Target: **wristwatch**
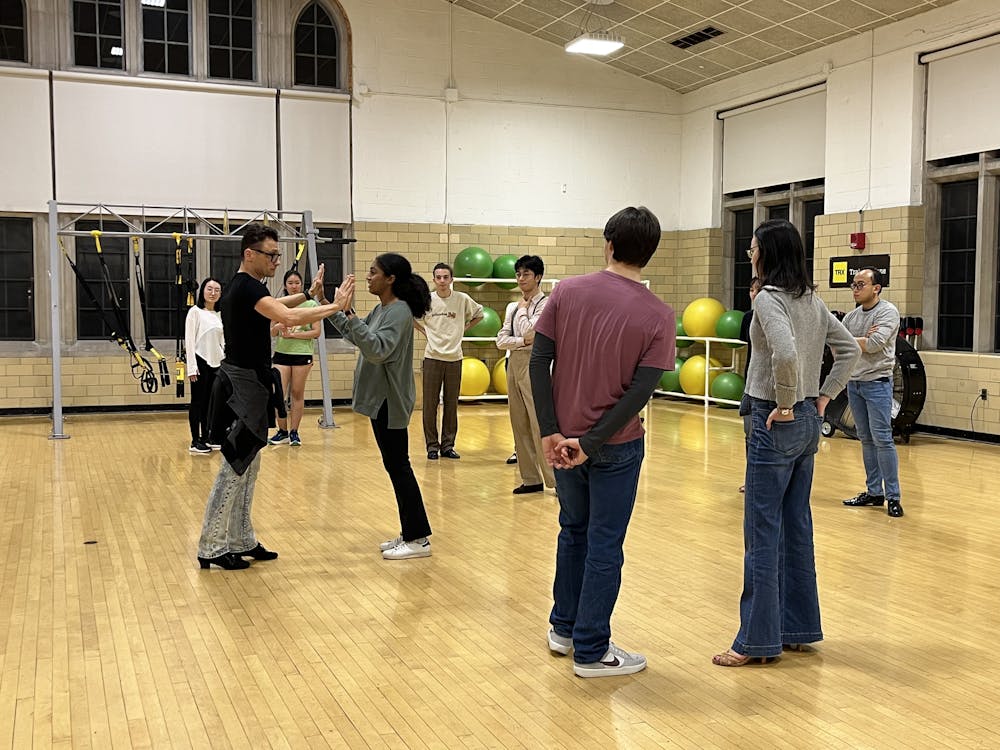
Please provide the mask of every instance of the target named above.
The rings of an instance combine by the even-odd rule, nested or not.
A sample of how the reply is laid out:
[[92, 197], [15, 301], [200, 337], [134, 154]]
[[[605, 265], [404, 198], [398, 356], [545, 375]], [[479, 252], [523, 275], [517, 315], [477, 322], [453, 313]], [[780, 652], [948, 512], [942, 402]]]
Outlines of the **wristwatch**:
[[793, 414], [793, 408], [779, 408], [778, 411], [780, 416], [788, 416]]

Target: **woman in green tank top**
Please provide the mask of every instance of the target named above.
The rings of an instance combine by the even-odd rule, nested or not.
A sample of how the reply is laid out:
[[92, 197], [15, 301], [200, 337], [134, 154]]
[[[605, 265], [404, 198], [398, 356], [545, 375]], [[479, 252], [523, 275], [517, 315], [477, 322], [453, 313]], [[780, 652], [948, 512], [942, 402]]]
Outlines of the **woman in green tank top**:
[[[279, 323], [271, 323], [271, 334], [276, 337], [275, 351], [272, 362], [281, 375], [283, 392], [290, 401], [288, 419], [277, 419], [278, 431], [267, 441], [272, 445], [289, 443], [293, 446], [301, 446], [301, 440], [298, 431], [303, 412], [305, 386], [312, 367], [315, 341], [320, 336], [322, 323], [318, 321], [310, 325], [287, 328]], [[289, 270], [284, 276], [284, 295], [300, 294], [304, 288], [302, 277], [296, 270]], [[297, 307], [317, 306], [317, 302], [310, 298]]]

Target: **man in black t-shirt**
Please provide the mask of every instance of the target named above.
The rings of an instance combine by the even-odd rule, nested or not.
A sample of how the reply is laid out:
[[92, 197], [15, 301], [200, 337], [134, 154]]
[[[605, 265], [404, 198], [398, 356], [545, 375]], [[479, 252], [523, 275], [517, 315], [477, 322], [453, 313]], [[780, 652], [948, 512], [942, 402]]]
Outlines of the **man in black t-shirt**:
[[260, 462], [259, 449], [265, 445], [269, 423], [268, 406], [274, 381], [271, 375], [270, 321], [279, 322], [290, 328], [314, 323], [342, 310], [349, 309], [354, 290], [354, 277], [349, 275], [337, 292], [333, 303], [310, 307], [298, 308], [304, 301], [323, 294], [324, 266], [320, 265], [308, 292], [274, 299], [264, 284], [264, 279], [274, 276], [281, 257], [278, 233], [273, 228], [251, 223], [242, 236], [242, 258], [239, 270], [227, 287], [220, 304], [225, 340], [226, 356], [220, 367], [220, 378], [231, 393], [226, 400], [233, 417], [226, 429], [222, 463], [208, 500], [198, 550], [198, 560], [203, 569], [213, 564], [226, 569], [241, 569], [250, 566], [244, 557], [260, 560], [274, 560], [278, 555], [257, 542], [250, 516], [255, 481]]

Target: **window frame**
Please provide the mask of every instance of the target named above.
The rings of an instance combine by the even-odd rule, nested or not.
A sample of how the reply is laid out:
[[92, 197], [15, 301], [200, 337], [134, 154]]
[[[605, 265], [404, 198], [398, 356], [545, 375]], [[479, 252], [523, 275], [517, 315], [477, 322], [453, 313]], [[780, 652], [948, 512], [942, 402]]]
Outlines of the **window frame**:
[[[22, 12], [22, 23], [21, 30], [24, 59], [19, 60], [7, 58], [0, 58], [0, 64], [5, 65], [26, 65], [30, 64], [32, 58], [31, 51], [31, 41], [30, 14], [26, 0], [14, 0], [20, 3]], [[6, 27], [9, 28], [17, 28], [15, 27]]]
[[[230, 84], [257, 85], [268, 85], [267, 77], [263, 75], [265, 57], [262, 49], [263, 39], [258, 27], [262, 25], [261, 18], [262, 14], [261, 3], [265, 0], [247, 0], [252, 3], [251, 30], [251, 61], [252, 77], [247, 79], [241, 78], [213, 76], [211, 72], [211, 47], [209, 34], [210, 16], [219, 14], [212, 14], [210, 10], [211, 0], [206, 0], [202, 5], [201, 20], [203, 24], [203, 41], [201, 48], [204, 54], [204, 77], [206, 81]], [[230, 75], [232, 72], [232, 58], [233, 46], [227, 47], [230, 57]], [[227, 0], [230, 4], [230, 13], [227, 17], [230, 21], [230, 33], [232, 20], [231, 9], [232, 0]]]
[[[196, 51], [198, 38], [195, 19], [197, 0], [187, 0], [188, 7], [186, 13], [187, 17], [188, 35], [187, 47], [188, 69], [188, 74], [154, 71], [146, 69], [145, 48], [146, 43], [145, 20], [145, 14], [146, 8], [140, 4], [136, 16], [137, 35], [136, 48], [136, 60], [137, 74], [152, 77], [160, 77], [170, 79], [197, 79], [196, 71], [197, 59]], [[168, 8], [149, 8], [162, 11], [166, 22]], [[172, 43], [167, 40], [155, 42], [164, 44], [167, 51]]]
[[[288, 66], [286, 73], [289, 86], [296, 89], [319, 91], [342, 92], [349, 90], [349, 81], [350, 69], [346, 62], [349, 55], [349, 29], [339, 6], [333, 6], [321, 0], [307, 0], [290, 9], [290, 30], [287, 54]], [[332, 87], [315, 84], [297, 83], [296, 78], [296, 32], [302, 16], [309, 7], [314, 5], [323, 10], [331, 20], [337, 36], [336, 85]]]
[[[923, 336], [925, 348], [941, 351], [990, 354], [1000, 353], [1000, 313], [998, 309], [1000, 253], [1000, 151], [989, 151], [926, 164], [924, 186], [925, 223], [924, 290], [924, 314], [925, 326]], [[972, 349], [939, 349], [938, 336], [941, 248], [941, 186], [948, 183], [974, 180], [978, 181], [975, 269], [976, 275], [972, 322]]]
[[[23, 222], [27, 224], [30, 234], [30, 240], [27, 247], [22, 251], [27, 252], [31, 264], [29, 281], [27, 311], [30, 317], [31, 333], [30, 337], [20, 338], [21, 337], [10, 338], [0, 336], [0, 342], [8, 346], [18, 346], [37, 341], [39, 337], [39, 325], [40, 321], [38, 301], [39, 292], [38, 287], [39, 279], [44, 277], [39, 266], [37, 253], [38, 229], [37, 223], [32, 216], [7, 214], [0, 215], [0, 222], [11, 221]], [[2, 283], [6, 283], [10, 280], [5, 277]]]
[[[753, 228], [769, 218], [770, 209], [781, 206], [788, 206], [790, 220], [805, 240], [805, 204], [819, 200], [825, 200], [825, 184], [823, 180], [810, 181], [753, 189], [723, 196], [723, 289], [731, 308], [743, 309], [748, 291], [748, 287], [737, 287], [735, 281], [735, 264], [740, 258], [737, 253], [745, 253], [745, 248], [735, 248], [735, 230], [736, 212], [748, 209], [753, 209]], [[810, 258], [807, 247], [807, 258], [814, 281], [821, 276], [815, 270], [815, 247]]]
[[[135, 12], [130, 10], [131, 3], [127, 3], [123, 0], [65, 0], [68, 15], [69, 35], [68, 59], [71, 68], [86, 71], [121, 75], [128, 74], [130, 70], [130, 60], [135, 54], [131, 44], [132, 28], [129, 17]], [[100, 66], [100, 41], [105, 38], [101, 33], [99, 28], [94, 34], [76, 31], [74, 7], [77, 2], [93, 4], [98, 14], [97, 21], [99, 27], [99, 13], [101, 5], [110, 5], [117, 1], [120, 12], [120, 31], [119, 40], [123, 51], [120, 68]], [[80, 63], [77, 59], [76, 40], [78, 34], [88, 37], [95, 37], [98, 43], [97, 56], [98, 65], [88, 65]]]

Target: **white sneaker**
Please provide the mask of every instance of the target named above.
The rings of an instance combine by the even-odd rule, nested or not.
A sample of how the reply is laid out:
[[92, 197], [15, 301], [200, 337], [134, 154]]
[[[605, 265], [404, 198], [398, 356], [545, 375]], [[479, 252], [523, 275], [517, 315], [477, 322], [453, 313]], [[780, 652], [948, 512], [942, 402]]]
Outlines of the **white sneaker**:
[[394, 547], [383, 551], [382, 555], [384, 559], [395, 560], [424, 557], [431, 556], [431, 548], [430, 541], [425, 537], [409, 541], [402, 541]]
[[547, 638], [549, 647], [552, 652], [565, 655], [570, 653], [573, 647], [573, 642], [571, 637], [565, 637], [559, 635], [550, 627]]
[[582, 664], [574, 662], [574, 672], [577, 676], [585, 678], [618, 676], [636, 673], [646, 668], [647, 664], [646, 658], [642, 655], [629, 653], [609, 642], [609, 649], [600, 661]]
[[401, 535], [393, 539], [382, 542], [379, 545], [379, 550], [385, 552], [383, 551], [389, 550], [395, 547], [404, 541]]

